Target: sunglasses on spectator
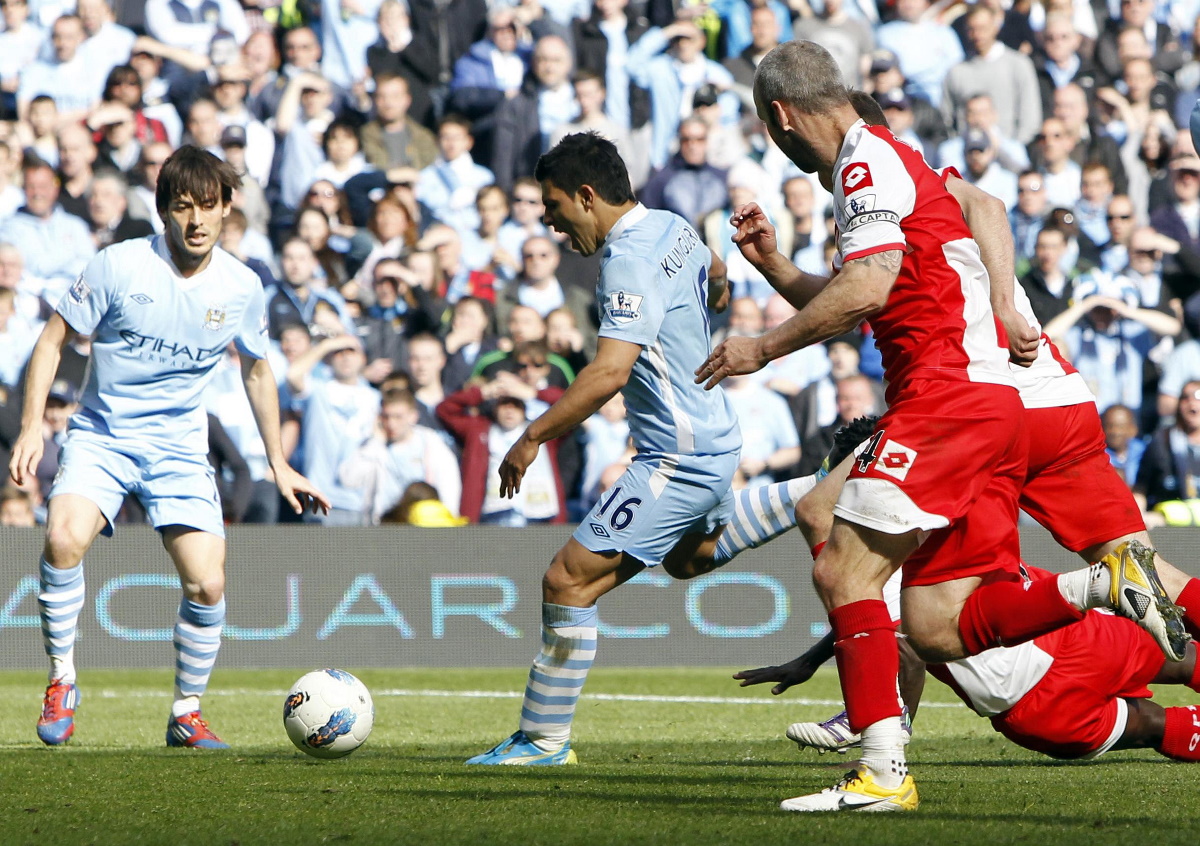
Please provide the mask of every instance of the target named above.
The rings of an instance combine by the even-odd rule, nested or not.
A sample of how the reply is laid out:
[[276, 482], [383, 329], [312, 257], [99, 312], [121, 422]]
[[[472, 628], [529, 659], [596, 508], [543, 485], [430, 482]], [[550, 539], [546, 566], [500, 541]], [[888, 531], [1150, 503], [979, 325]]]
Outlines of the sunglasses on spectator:
[[317, 190], [319, 189], [311, 189], [306, 196], [316, 198], [318, 197], [323, 198], [332, 198], [336, 197], [336, 192], [331, 189]]
[[378, 285], [388, 283], [398, 288], [403, 284], [403, 280], [396, 276], [392, 275], [388, 275], [376, 279], [374, 284]]
[[1156, 258], [1159, 254], [1157, 250], [1151, 249], [1137, 249], [1131, 251], [1131, 255], [1137, 257]]
[[1131, 220], [1133, 217], [1132, 213], [1128, 213], [1124, 214], [1107, 214], [1107, 221], [1124, 221]]
[[546, 361], [541, 361], [528, 360], [517, 363], [518, 369], [522, 370], [532, 368], [538, 368], [546, 366]]

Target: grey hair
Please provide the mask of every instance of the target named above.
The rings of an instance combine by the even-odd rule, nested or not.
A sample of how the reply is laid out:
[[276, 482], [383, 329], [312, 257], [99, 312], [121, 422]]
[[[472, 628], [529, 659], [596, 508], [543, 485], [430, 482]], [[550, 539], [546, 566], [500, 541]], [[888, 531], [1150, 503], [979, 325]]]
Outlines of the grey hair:
[[790, 105], [803, 113], [816, 114], [841, 105], [849, 105], [849, 94], [836, 61], [826, 49], [811, 41], [794, 40], [775, 47], [759, 63], [754, 80], [754, 89], [762, 105], [777, 101]]

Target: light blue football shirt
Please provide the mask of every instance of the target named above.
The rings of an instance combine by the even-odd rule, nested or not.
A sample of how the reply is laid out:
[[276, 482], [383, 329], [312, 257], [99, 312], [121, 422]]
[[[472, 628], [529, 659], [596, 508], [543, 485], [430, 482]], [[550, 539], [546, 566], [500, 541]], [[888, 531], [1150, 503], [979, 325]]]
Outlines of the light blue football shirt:
[[713, 455], [737, 451], [742, 444], [735, 414], [722, 388], [706, 391], [694, 381], [694, 372], [710, 354], [710, 336], [707, 306], [709, 250], [686, 220], [668, 211], [650, 210], [640, 203], [616, 221], [602, 248], [600, 276], [597, 291], [601, 336], [642, 345], [643, 349], [623, 390], [632, 440], [638, 451], [651, 453]]
[[241, 354], [263, 359], [268, 343], [264, 292], [257, 275], [235, 258], [216, 247], [205, 270], [188, 278], [180, 276], [167, 252], [165, 236], [152, 236], [112, 245], [97, 254], [59, 302], [56, 310], [75, 331], [92, 336], [91, 359], [79, 411], [71, 418], [70, 429], [89, 431], [125, 442], [137, 453], [149, 448], [188, 456], [207, 455], [207, 419], [201, 396], [227, 346], [234, 341]]

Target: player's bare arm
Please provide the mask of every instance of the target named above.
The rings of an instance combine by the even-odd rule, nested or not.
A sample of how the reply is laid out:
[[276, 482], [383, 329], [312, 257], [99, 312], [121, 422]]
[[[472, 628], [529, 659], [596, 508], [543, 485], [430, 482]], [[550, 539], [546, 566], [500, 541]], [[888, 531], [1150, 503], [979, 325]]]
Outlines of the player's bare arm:
[[58, 312], [52, 314], [41, 333], [28, 362], [20, 434], [13, 446], [9, 468], [10, 476], [17, 485], [24, 485], [35, 473], [44, 449], [42, 429], [44, 411], [48, 393], [58, 368], [62, 349], [76, 334]]
[[327, 514], [330, 507], [328, 499], [308, 480], [288, 464], [282, 446], [278, 390], [271, 368], [265, 359], [255, 359], [247, 355], [241, 355], [241, 371], [244, 387], [266, 450], [268, 461], [277, 487], [295, 513], [302, 514], [309, 507], [315, 515], [319, 510]]
[[860, 257], [845, 263], [840, 273], [797, 315], [759, 338], [729, 338], [717, 347], [696, 373], [696, 383], [705, 382], [705, 389], [711, 389], [728, 376], [756, 372], [770, 361], [812, 344], [849, 331], [884, 307], [899, 272], [903, 255], [901, 250], [888, 250]]
[[530, 425], [505, 456], [499, 468], [501, 482], [500, 493], [502, 497], [511, 497], [520, 490], [520, 484], [526, 470], [535, 458], [541, 444], [561, 436], [582, 423], [595, 413], [625, 385], [642, 350], [640, 345], [616, 339], [601, 337], [598, 342], [596, 358], [582, 370], [560, 399]]
[[755, 202], [735, 208], [729, 222], [736, 228], [732, 239], [743, 255], [791, 305], [799, 310], [805, 307], [829, 282], [828, 278], [803, 272], [778, 251], [776, 231], [764, 212]]
[[707, 306], [712, 310], [719, 313], [725, 311], [729, 304], [731, 295], [727, 277], [728, 269], [722, 258], [713, 253], [709, 269]]
[[1040, 335], [1015, 309], [1013, 297], [1015, 269], [1013, 260], [1014, 245], [1005, 207], [1001, 200], [957, 177], [951, 176], [945, 180], [946, 187], [962, 208], [965, 219], [979, 248], [982, 261], [989, 274], [991, 306], [1005, 329], [1012, 363], [1029, 367], [1037, 358]]

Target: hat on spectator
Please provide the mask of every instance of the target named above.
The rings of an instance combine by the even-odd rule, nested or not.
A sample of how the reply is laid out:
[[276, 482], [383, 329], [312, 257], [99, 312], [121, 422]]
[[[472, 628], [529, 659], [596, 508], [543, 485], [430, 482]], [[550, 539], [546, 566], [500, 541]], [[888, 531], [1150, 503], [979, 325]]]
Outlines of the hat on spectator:
[[717, 104], [719, 95], [719, 89], [714, 85], [710, 83], [699, 87], [693, 96], [692, 104], [694, 108], [712, 106]]
[[899, 65], [895, 54], [887, 50], [877, 50], [871, 53], [871, 63], [869, 73], [873, 75], [896, 69]]
[[879, 104], [882, 109], [897, 109], [906, 110], [910, 108], [911, 103], [909, 98], [902, 88], [895, 88], [880, 94], [876, 94], [876, 98]]
[[68, 404], [72, 404], [78, 402], [78, 390], [74, 384], [65, 379], [55, 379], [51, 385], [48, 394], [48, 399]]
[[968, 153], [972, 152], [985, 151], [991, 149], [991, 140], [986, 131], [976, 128], [972, 128], [967, 131], [964, 136], [964, 151]]
[[236, 124], [232, 124], [224, 129], [221, 134], [220, 143], [221, 147], [230, 147], [239, 146], [243, 148], [247, 146], [247, 138], [245, 128]]
[[1076, 282], [1072, 298], [1077, 302], [1092, 296], [1102, 296], [1122, 301], [1131, 307], [1138, 307], [1140, 300], [1137, 289], [1127, 278], [1121, 275], [1115, 275], [1099, 269], [1092, 269], [1081, 275]]
[[408, 512], [408, 522], [415, 526], [440, 528], [465, 526], [469, 521], [468, 517], [455, 517], [447, 506], [438, 500], [420, 500], [411, 505]]

